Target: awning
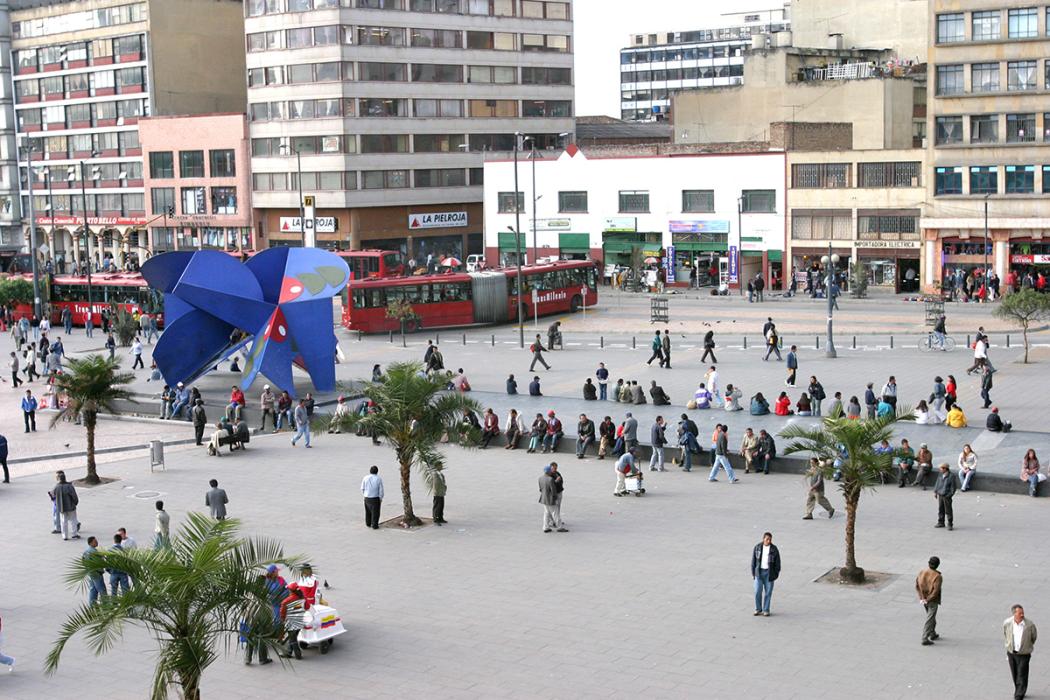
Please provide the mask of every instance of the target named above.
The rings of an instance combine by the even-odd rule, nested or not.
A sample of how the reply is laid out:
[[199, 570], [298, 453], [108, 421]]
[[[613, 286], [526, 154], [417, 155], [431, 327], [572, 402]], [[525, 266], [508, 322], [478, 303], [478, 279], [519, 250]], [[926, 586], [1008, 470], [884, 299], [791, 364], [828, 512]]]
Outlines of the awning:
[[[516, 251], [518, 245], [517, 240], [517, 234], [510, 232], [498, 232], [498, 245], [499, 249]], [[527, 246], [527, 238], [523, 234], [521, 244], [523, 252]]]
[[726, 242], [705, 242], [695, 241], [693, 242], [675, 243], [674, 245], [676, 252], [682, 251], [705, 252], [720, 252], [725, 253], [727, 249]]
[[590, 244], [590, 235], [585, 233], [561, 233], [559, 236], [559, 248], [562, 253], [588, 253]]
[[769, 250], [767, 258], [769, 262], [782, 262], [783, 251], [777, 250]]

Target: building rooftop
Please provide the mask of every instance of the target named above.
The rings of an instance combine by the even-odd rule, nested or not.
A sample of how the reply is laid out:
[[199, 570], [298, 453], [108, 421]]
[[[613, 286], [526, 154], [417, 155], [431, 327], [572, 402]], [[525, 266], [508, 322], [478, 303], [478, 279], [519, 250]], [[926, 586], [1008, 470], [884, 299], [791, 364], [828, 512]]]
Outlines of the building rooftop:
[[627, 122], [615, 119], [610, 121], [598, 123], [577, 121], [576, 128], [576, 140], [581, 142], [597, 139], [611, 140], [616, 139], [643, 139], [648, 138], [664, 140], [669, 140], [672, 136], [673, 128], [668, 122]]

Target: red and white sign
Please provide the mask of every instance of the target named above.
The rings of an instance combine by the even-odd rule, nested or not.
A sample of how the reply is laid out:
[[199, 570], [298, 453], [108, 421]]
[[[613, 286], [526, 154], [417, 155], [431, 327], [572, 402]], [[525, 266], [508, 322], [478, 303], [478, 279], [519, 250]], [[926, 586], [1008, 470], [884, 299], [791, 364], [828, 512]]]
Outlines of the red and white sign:
[[1010, 262], [1017, 264], [1050, 264], [1050, 255], [1043, 254], [1027, 255], [1015, 254], [1017, 255], [1011, 255]]
[[[144, 217], [105, 217], [89, 216], [87, 219], [89, 225], [98, 226], [132, 226], [145, 225], [148, 220]], [[53, 218], [45, 216], [38, 216], [36, 219], [38, 225], [49, 225], [51, 224], [65, 226], [77, 226], [83, 224], [84, 218], [75, 216], [56, 216]]]
[[[314, 230], [319, 233], [336, 233], [336, 218], [333, 216], [319, 216], [313, 218], [307, 217], [307, 228], [309, 229], [311, 225], [315, 225]], [[300, 217], [296, 216], [294, 217], [280, 217], [279, 224], [281, 233], [302, 233]]]
[[468, 216], [466, 211], [461, 211], [457, 212], [435, 212], [427, 213], [409, 214], [408, 219], [408, 226], [409, 230], [416, 229], [441, 228], [458, 227], [464, 227], [468, 225]]

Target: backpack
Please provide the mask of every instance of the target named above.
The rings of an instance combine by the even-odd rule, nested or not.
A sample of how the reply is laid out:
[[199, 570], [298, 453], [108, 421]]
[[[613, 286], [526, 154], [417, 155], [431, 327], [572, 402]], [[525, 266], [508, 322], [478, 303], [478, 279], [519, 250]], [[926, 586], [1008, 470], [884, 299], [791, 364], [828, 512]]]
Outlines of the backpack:
[[536, 343], [532, 343], [529, 348], [531, 352], [536, 353], [537, 351], [537, 345]]

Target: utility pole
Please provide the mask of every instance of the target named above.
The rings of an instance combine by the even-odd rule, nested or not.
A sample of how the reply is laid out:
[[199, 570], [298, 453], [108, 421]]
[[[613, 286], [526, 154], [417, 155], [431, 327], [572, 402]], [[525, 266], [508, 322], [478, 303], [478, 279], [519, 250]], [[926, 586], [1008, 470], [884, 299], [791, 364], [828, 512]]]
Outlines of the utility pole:
[[27, 154], [28, 209], [30, 230], [29, 235], [29, 246], [30, 252], [34, 302], [33, 303], [33, 313], [37, 320], [41, 320], [41, 303], [38, 264], [37, 260], [36, 227], [33, 204], [33, 169], [32, 154], [35, 146], [28, 138], [24, 142]]
[[514, 137], [514, 199], [515, 225], [517, 269], [517, 286], [519, 337], [519, 346], [524, 349], [524, 329], [522, 289], [522, 271], [521, 264], [522, 252], [520, 236], [520, 209], [518, 195], [519, 189], [518, 166], [518, 157], [520, 132], [515, 132]]

